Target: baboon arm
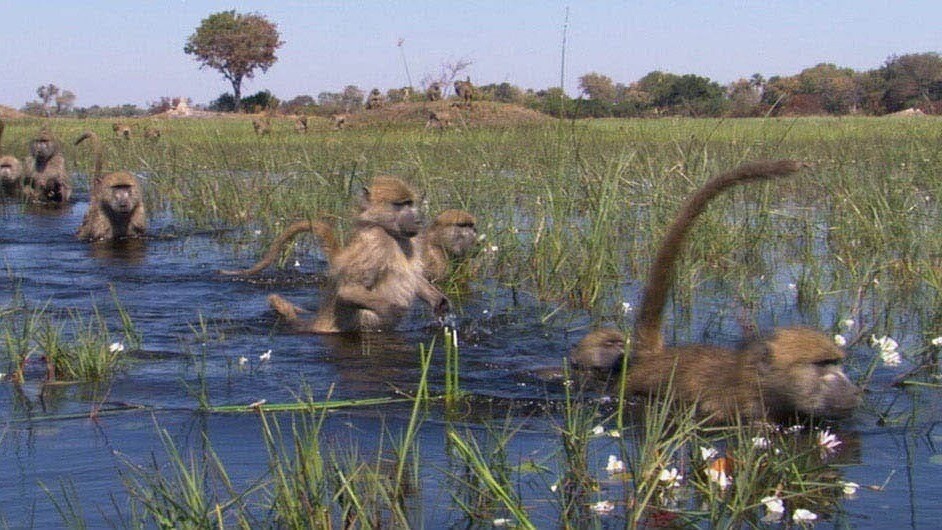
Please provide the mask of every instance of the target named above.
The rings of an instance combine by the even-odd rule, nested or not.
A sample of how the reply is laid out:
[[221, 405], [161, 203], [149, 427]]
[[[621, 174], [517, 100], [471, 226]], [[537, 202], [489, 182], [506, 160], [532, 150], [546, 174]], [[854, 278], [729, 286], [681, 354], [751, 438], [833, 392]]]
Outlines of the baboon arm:
[[446, 296], [436, 287], [424, 277], [419, 277], [418, 293], [419, 297], [431, 306], [437, 316], [441, 316], [447, 313], [450, 309], [450, 302]]

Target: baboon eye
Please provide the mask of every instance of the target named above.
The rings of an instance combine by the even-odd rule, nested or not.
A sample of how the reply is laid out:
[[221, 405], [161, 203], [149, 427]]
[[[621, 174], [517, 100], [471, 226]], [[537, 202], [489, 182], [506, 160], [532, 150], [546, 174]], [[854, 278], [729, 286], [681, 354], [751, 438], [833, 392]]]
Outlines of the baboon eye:
[[397, 207], [399, 208], [408, 207], [412, 207], [413, 205], [414, 204], [412, 200], [403, 200], [405, 201], [400, 201], [392, 203]]
[[834, 366], [841, 364], [839, 359], [825, 359], [823, 360], [815, 361], [813, 364], [818, 367], [822, 367], [822, 368]]

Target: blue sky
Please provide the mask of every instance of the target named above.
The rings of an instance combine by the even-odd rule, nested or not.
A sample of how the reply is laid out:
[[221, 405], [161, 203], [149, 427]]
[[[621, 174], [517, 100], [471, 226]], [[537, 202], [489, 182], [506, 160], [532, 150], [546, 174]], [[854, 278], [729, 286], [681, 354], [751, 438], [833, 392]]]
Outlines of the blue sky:
[[578, 76], [595, 70], [627, 84], [654, 70], [704, 75], [724, 84], [756, 72], [766, 75], [791, 75], [823, 61], [862, 70], [880, 66], [889, 55], [942, 50], [942, 1], [670, 1], [592, 2], [520, 1], [311, 2], [274, 0], [269, 2], [48, 0], [42, 2], [0, 0], [0, 94], [0, 104], [18, 108], [35, 97], [36, 86], [51, 82], [77, 94], [76, 106], [130, 104], [144, 105], [163, 96], [189, 96], [197, 103], [206, 103], [232, 87], [215, 70], [199, 70], [196, 62], [182, 51], [186, 39], [208, 14], [227, 9], [263, 13], [277, 24], [285, 43], [278, 53], [279, 60], [268, 72], [244, 83], [243, 95], [267, 88], [282, 99], [340, 89], [351, 83], [364, 89], [400, 87], [408, 84], [397, 42], [401, 37], [414, 85], [440, 70], [442, 64], [464, 59], [474, 61], [468, 72], [476, 84], [510, 82], [524, 88], [545, 88], [559, 83], [562, 31], [566, 5], [570, 11], [564, 87], [575, 96]]

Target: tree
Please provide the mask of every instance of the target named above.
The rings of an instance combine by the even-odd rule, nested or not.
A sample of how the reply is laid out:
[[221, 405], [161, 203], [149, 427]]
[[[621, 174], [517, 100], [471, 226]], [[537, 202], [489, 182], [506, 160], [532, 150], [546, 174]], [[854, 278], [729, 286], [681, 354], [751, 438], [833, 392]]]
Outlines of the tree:
[[75, 94], [69, 90], [65, 90], [55, 97], [56, 114], [68, 113], [72, 108], [77, 98]]
[[615, 86], [611, 78], [607, 76], [593, 72], [580, 76], [579, 81], [579, 87], [582, 93], [586, 95], [589, 99], [605, 103], [613, 103], [616, 93]]
[[937, 53], [929, 52], [918, 54], [910, 54], [899, 56], [890, 56], [882, 70], [883, 76], [886, 83], [886, 92], [884, 98], [884, 103], [887, 110], [893, 112], [908, 108], [922, 105], [942, 99], [942, 57]]
[[47, 85], [42, 85], [37, 88], [36, 92], [42, 103], [43, 114], [48, 117], [49, 115], [48, 109], [49, 103], [55, 96], [59, 94], [60, 88], [51, 83]]
[[207, 67], [217, 70], [232, 84], [236, 110], [241, 109], [241, 87], [244, 79], [253, 79], [256, 68], [265, 73], [277, 60], [274, 52], [285, 43], [280, 40], [276, 25], [259, 13], [240, 14], [232, 10], [213, 14], [202, 20], [200, 25], [188, 39], [183, 51], [194, 56], [200, 63], [200, 69]]

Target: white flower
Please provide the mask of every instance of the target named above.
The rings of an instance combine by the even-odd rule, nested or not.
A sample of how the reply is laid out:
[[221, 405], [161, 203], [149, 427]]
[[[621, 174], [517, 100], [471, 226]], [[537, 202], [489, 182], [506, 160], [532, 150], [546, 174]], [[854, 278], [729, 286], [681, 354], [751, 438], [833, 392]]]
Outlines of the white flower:
[[262, 362], [269, 361], [271, 358], [272, 350], [270, 349], [264, 353], [260, 355], [259, 356], [259, 361]]
[[603, 426], [601, 425], [597, 425], [591, 430], [591, 434], [596, 436], [600, 436], [604, 434], [605, 431]]
[[787, 286], [788, 289], [793, 291], [797, 290], [797, 285], [794, 283], [789, 283]]
[[854, 327], [855, 326], [855, 322], [853, 319], [849, 318], [845, 319], [840, 322], [841, 327], [842, 327], [846, 329], [850, 329]]
[[828, 429], [826, 429], [818, 433], [818, 444], [826, 453], [834, 452], [838, 446], [842, 444], [835, 434], [831, 433]]
[[806, 509], [801, 508], [794, 510], [792, 518], [794, 522], [800, 523], [804, 522], [813, 521], [817, 519], [817, 514], [814, 513]]
[[512, 522], [512, 520], [507, 518], [497, 518], [492, 521], [494, 527], [501, 527], [510, 525]]
[[680, 486], [680, 481], [684, 478], [675, 467], [670, 469], [662, 469], [658, 476], [658, 480], [664, 483], [665, 487], [671, 488], [672, 487], [676, 488]]
[[617, 430], [612, 430], [608, 432], [608, 436], [614, 438], [620, 438], [621, 436], [621, 432]]
[[485, 233], [481, 233], [480, 235], [479, 233], [477, 240], [478, 242], [482, 242], [486, 239], [486, 235]]
[[257, 236], [261, 235], [262, 231], [260, 230], [254, 230], [253, 233], [256, 237]]
[[871, 337], [871, 344], [879, 349], [881, 358], [886, 366], [898, 366], [901, 362], [901, 356], [897, 350], [898, 344], [895, 340], [887, 336], [884, 336], [878, 339], [875, 335]]
[[238, 360], [238, 362], [239, 366], [243, 366], [248, 363], [248, 358], [244, 356], [240, 356]]
[[626, 301], [621, 303], [623, 315], [626, 315], [633, 310], [632, 305], [628, 302]]
[[841, 347], [842, 347], [846, 346], [847, 342], [846, 338], [842, 335], [841, 334], [837, 334], [833, 337], [834, 343]]
[[935, 346], [942, 346], [942, 336], [940, 336], [933, 339], [932, 338], [931, 344]]
[[718, 456], [718, 452], [715, 448], [707, 446], [700, 446], [700, 451], [701, 459], [705, 461], [712, 459]]
[[297, 268], [299, 268], [301, 265], [299, 261], [299, 260], [296, 259], [294, 263], [294, 267]]
[[498, 252], [499, 248], [500, 247], [496, 245], [492, 245], [490, 248], [490, 252], [494, 253]]
[[788, 434], [794, 434], [800, 432], [804, 429], [804, 425], [797, 424], [786, 428], [784, 432]]
[[847, 481], [839, 481], [844, 495], [849, 497], [855, 495], [860, 486], [858, 483]]
[[558, 483], [555, 483], [550, 486], [550, 487], [551, 492], [555, 492], [554, 493], [558, 490]]
[[623, 473], [627, 470], [624, 462], [620, 460], [614, 455], [609, 455], [606, 470], [609, 474]]
[[609, 513], [614, 510], [614, 504], [609, 501], [601, 501], [594, 504], [590, 505], [590, 509], [595, 512], [601, 514], [605, 514]]
[[125, 346], [120, 342], [115, 342], [109, 345], [109, 352], [112, 353], [120, 353], [125, 351]]
[[780, 514], [784, 513], [785, 509], [783, 500], [777, 496], [769, 496], [762, 498], [760, 502], [764, 505], [767, 511], [773, 513]]
[[723, 490], [727, 489], [732, 483], [732, 479], [724, 471], [711, 468], [706, 470], [706, 474], [710, 481], [719, 485], [719, 487]]
[[771, 443], [769, 439], [764, 437], [752, 437], [752, 441], [754, 448], [763, 449], [770, 447]]

